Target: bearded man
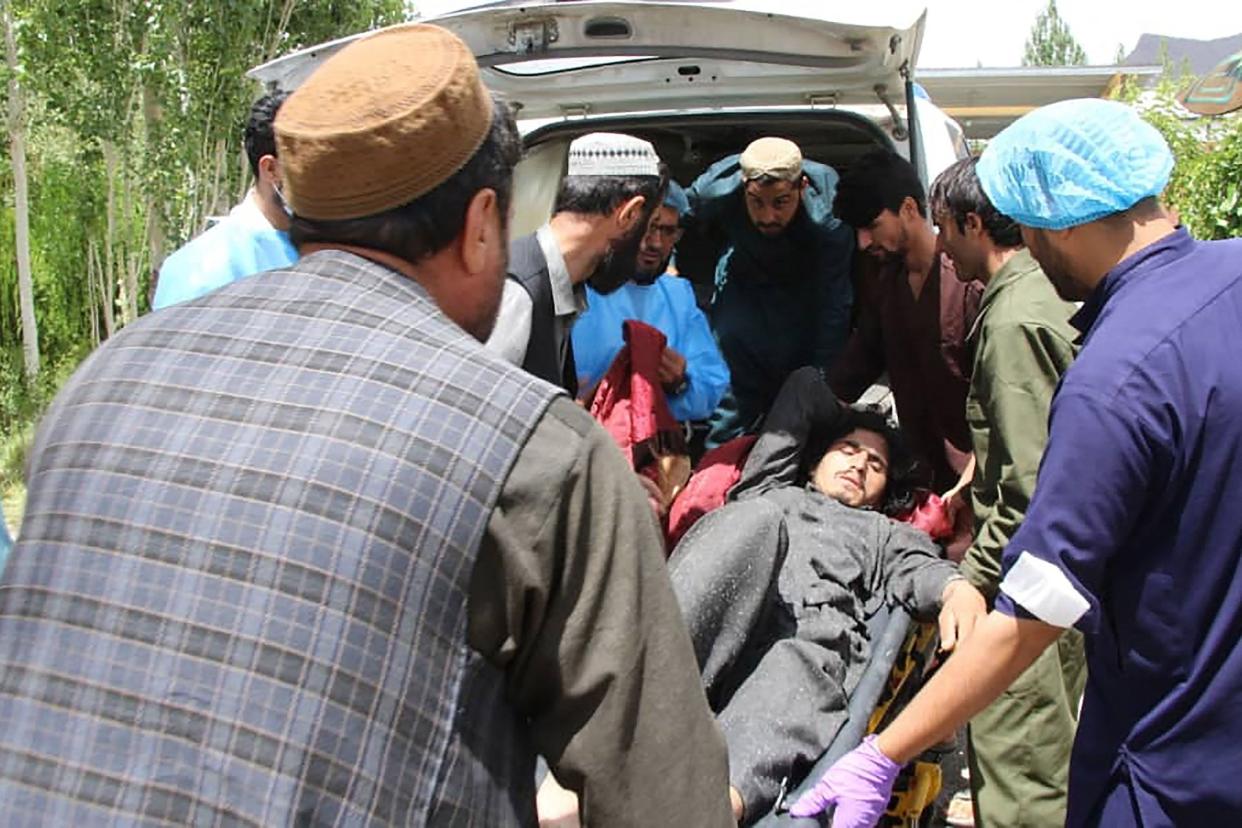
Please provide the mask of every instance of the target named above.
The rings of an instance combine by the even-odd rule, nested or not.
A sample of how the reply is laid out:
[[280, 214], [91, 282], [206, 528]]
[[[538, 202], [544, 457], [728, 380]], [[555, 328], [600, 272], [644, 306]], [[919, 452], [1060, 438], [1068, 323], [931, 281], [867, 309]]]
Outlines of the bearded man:
[[688, 189], [690, 213], [686, 221], [686, 235], [678, 249], [679, 270], [710, 297], [710, 321], [730, 374], [730, 389], [712, 414], [707, 446], [713, 448], [743, 433], [755, 433], [788, 376], [799, 367], [812, 366], [825, 373], [833, 367], [846, 342], [853, 295], [849, 275], [854, 233], [832, 211], [839, 174], [831, 167], [803, 157], [799, 146], [786, 138], [768, 136], [752, 141], [740, 155], [727, 156], [709, 167]]
[[570, 331], [577, 316], [587, 308], [585, 283], [604, 296], [615, 291], [631, 279], [652, 212], [660, 202], [668, 179], [650, 142], [622, 134], [592, 133], [574, 140], [569, 147], [568, 172], [561, 185], [550, 221], [531, 234], [511, 242], [510, 263], [497, 324], [486, 346], [513, 363], [577, 396], [578, 382]]
[[654, 211], [639, 250], [635, 272], [624, 286], [607, 296], [588, 286], [588, 307], [573, 327], [573, 340], [579, 383], [585, 390], [601, 380], [625, 345], [624, 322], [633, 319], [646, 323], [666, 335], [666, 345], [660, 357], [659, 376], [672, 416], [682, 422], [707, 420], [729, 387], [729, 372], [703, 311], [696, 304], [693, 285], [668, 266], [681, 235], [681, 219], [690, 208], [683, 188], [670, 179], [662, 204]]

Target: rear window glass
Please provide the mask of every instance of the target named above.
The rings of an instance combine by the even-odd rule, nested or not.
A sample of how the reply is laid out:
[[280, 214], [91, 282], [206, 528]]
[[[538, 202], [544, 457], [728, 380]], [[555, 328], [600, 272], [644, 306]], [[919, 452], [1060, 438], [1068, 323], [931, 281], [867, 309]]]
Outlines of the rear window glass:
[[497, 65], [491, 68], [495, 71], [516, 76], [532, 76], [553, 74], [617, 64], [645, 62], [656, 59], [656, 56], [601, 56], [585, 58], [552, 58]]

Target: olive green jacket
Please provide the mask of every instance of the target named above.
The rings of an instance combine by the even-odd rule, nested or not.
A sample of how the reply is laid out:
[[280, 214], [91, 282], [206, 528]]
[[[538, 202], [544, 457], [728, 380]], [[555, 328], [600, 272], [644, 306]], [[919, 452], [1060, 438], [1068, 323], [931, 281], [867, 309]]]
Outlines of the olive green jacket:
[[987, 284], [970, 338], [974, 347], [974, 363], [966, 410], [977, 465], [971, 488], [976, 535], [962, 562], [961, 572], [991, 600], [995, 595], [1001, 575], [1001, 554], [1020, 524], [1033, 494], [1039, 464], [1047, 438], [1047, 423], [1052, 398], [1061, 377], [1075, 357], [1077, 331], [1068, 323], [1076, 305], [1059, 298], [1031, 255], [1024, 248], [1004, 264]]

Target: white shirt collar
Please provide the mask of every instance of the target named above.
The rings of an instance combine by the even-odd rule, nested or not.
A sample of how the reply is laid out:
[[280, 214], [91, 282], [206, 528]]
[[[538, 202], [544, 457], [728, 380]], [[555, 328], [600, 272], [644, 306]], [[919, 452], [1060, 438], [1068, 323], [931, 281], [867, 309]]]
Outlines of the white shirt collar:
[[555, 315], [559, 317], [576, 315], [586, 309], [586, 295], [583, 286], [573, 284], [558, 243], [548, 223], [536, 230], [536, 237], [547, 264]]
[[256, 201], [257, 195], [252, 187], [243, 199], [230, 210], [229, 216], [231, 220], [255, 231], [270, 231], [275, 229], [259, 208]]

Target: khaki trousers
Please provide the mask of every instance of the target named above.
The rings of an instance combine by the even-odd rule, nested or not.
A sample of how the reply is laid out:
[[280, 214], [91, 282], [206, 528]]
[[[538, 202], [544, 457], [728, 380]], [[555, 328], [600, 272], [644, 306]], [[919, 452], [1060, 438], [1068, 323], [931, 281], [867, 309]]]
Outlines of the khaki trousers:
[[976, 828], [1058, 828], [1065, 823], [1069, 762], [1086, 675], [1082, 634], [1070, 629], [1051, 646], [997, 700], [973, 718], [969, 726], [971, 787], [974, 803]]

